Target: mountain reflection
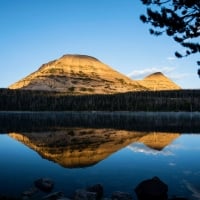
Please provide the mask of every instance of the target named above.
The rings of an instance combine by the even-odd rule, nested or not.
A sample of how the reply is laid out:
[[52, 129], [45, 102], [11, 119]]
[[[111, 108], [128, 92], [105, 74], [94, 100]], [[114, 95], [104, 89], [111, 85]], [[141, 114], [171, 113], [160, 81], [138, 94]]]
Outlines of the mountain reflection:
[[68, 168], [85, 167], [93, 165], [103, 160], [117, 151], [129, 145], [136, 143], [142, 143], [152, 149], [158, 151], [162, 151], [163, 148], [171, 143], [175, 139], [181, 134], [177, 133], [151, 132], [143, 132], [108, 129], [80, 128], [66, 128], [64, 129], [59, 129], [55, 131], [43, 132], [19, 133], [10, 133], [9, 136], [21, 142], [40, 154], [44, 158], [52, 161], [57, 163], [62, 166]]

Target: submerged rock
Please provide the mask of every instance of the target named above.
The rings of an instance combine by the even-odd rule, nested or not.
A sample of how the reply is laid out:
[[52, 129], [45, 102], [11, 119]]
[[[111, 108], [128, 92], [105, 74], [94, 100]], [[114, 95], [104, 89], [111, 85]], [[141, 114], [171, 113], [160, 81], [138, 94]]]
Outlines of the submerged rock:
[[152, 179], [145, 180], [140, 183], [135, 189], [136, 194], [138, 199], [141, 200], [167, 200], [168, 198], [168, 193], [167, 195], [168, 190], [168, 186], [157, 177], [153, 177]]
[[51, 192], [54, 186], [54, 182], [50, 179], [46, 178], [41, 178], [37, 180], [34, 182], [34, 183], [37, 188], [44, 192]]
[[82, 189], [79, 189], [75, 191], [74, 200], [96, 200], [97, 198], [97, 194], [94, 192], [90, 192], [86, 190]]
[[92, 186], [91, 186], [87, 188], [87, 191], [96, 193], [96, 197], [97, 199], [101, 199], [103, 196], [103, 191], [104, 193], [103, 186], [101, 184], [97, 184]]
[[131, 195], [131, 194], [125, 192], [117, 191], [115, 192], [113, 192], [112, 195], [112, 200], [132, 200], [133, 199]]
[[[100, 184], [96, 184], [88, 187], [84, 189], [77, 189], [74, 194], [74, 196], [70, 198], [66, 197], [64, 193], [62, 192], [54, 192], [50, 193], [54, 186], [54, 182], [51, 179], [47, 178], [41, 178], [35, 181], [34, 180], [35, 188], [34, 186], [23, 192], [21, 198], [5, 196], [0, 194], [0, 200], [37, 200], [41, 199], [46, 200], [134, 200], [133, 196], [129, 193], [120, 191], [116, 191], [112, 193], [112, 196], [108, 198], [104, 196], [104, 189], [102, 185]], [[152, 179], [148, 179], [143, 181], [135, 188], [135, 192], [138, 200], [189, 200], [188, 198], [182, 197], [173, 196], [169, 198], [167, 193], [168, 191], [168, 186], [157, 177], [153, 177]], [[50, 192], [45, 197], [43, 192]]]
[[22, 193], [22, 195], [24, 198], [27, 197], [31, 197], [35, 195], [38, 191], [38, 189], [36, 187], [32, 187]]
[[64, 198], [64, 196], [63, 192], [55, 192], [51, 193], [47, 195], [44, 197], [42, 198], [45, 199], [53, 199], [57, 200], [63, 198]]

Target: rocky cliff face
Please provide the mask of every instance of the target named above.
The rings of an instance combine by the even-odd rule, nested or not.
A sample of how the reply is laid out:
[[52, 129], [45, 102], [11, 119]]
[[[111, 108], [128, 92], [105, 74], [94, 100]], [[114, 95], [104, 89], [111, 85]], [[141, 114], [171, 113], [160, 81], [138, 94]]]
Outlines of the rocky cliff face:
[[20, 89], [43, 90], [65, 92], [75, 94], [108, 94], [124, 92], [133, 91], [154, 90], [169, 89], [175, 89], [179, 88], [178, 86], [168, 79], [163, 75], [151, 76], [146, 78], [142, 81], [135, 81], [120, 73], [93, 57], [85, 55], [65, 55], [60, 58], [42, 65], [39, 69], [21, 80], [13, 84], [8, 88], [13, 89]]
[[106, 158], [115, 152], [133, 143], [138, 142], [143, 143], [151, 148], [158, 150], [162, 150], [166, 146], [170, 144], [173, 140], [180, 136], [178, 133], [171, 134], [163, 133], [153, 133], [130, 131], [119, 130], [109, 129], [95, 129], [89, 128], [85, 129], [81, 128], [67, 128], [69, 129], [48, 132], [40, 134], [41, 133], [10, 133], [9, 136], [23, 143], [40, 154], [43, 157], [59, 164], [64, 167], [72, 168], [79, 167], [84, 167], [96, 164], [97, 163]]

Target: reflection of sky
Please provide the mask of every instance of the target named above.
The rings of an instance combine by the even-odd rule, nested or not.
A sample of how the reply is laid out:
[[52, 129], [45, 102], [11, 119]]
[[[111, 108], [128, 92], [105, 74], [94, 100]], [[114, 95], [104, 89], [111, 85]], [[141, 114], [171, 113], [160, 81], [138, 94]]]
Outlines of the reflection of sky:
[[150, 154], [155, 155], [161, 154], [166, 156], [173, 155], [173, 153], [168, 150], [164, 149], [161, 151], [156, 150], [148, 147], [145, 145], [141, 143], [133, 143], [133, 144], [128, 146], [127, 148], [134, 152], [142, 153], [146, 154]]
[[166, 155], [174, 155], [173, 151], [174, 152], [179, 151], [188, 151], [186, 150], [193, 151], [200, 151], [200, 135], [196, 134], [183, 134], [185, 135], [180, 135], [180, 137], [179, 137], [170, 144], [160, 151], [150, 148], [144, 144], [142, 143], [134, 143], [126, 147], [129, 149], [133, 151], [133, 152], [137, 152], [147, 154], [151, 154], [155, 155], [159, 154]]
[[185, 180], [183, 180], [183, 182], [188, 190], [193, 194], [191, 196], [195, 199], [200, 199], [200, 187], [198, 188], [194, 186], [194, 185], [189, 182]]
[[167, 183], [171, 183], [169, 189], [173, 193], [171, 194], [179, 192], [186, 195], [191, 199], [198, 200], [200, 199], [200, 161], [199, 157], [200, 153], [200, 134], [184, 134], [175, 140], [170, 144], [160, 151], [155, 150], [148, 147], [144, 144], [138, 143], [134, 143], [126, 147], [133, 152], [134, 156], [143, 154], [143, 159], [151, 158], [153, 163], [154, 161], [156, 166], [161, 166], [159, 167], [169, 166], [165, 170], [164, 178], [166, 179]]

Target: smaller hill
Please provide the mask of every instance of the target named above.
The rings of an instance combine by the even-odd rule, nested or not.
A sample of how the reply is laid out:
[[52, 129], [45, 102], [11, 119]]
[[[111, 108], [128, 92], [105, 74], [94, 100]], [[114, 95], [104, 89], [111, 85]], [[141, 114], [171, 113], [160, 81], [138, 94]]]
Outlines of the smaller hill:
[[161, 90], [178, 90], [182, 88], [179, 86], [167, 77], [162, 73], [161, 72], [157, 72], [152, 74], [151, 74], [146, 77], [142, 80], [139, 81], [139, 83], [150, 90], [156, 90], [154, 91]]

